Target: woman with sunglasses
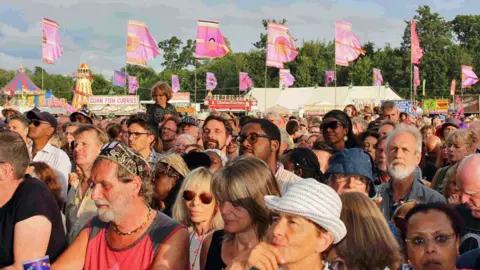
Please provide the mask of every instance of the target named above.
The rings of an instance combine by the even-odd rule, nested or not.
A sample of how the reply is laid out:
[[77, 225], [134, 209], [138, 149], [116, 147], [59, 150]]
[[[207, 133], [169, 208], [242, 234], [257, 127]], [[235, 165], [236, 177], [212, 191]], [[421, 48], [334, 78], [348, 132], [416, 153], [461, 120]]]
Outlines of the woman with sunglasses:
[[259, 159], [247, 157], [241, 157], [228, 164], [213, 175], [212, 191], [219, 204], [219, 209], [224, 221], [224, 229], [216, 232], [206, 237], [202, 246], [200, 262], [201, 264], [201, 269], [210, 270], [218, 270], [225, 269], [238, 255], [256, 245], [265, 239], [269, 223], [269, 219], [271, 212], [265, 205], [264, 196], [269, 195], [280, 196], [280, 190], [276, 180], [271, 170], [264, 162]]
[[206, 168], [201, 167], [193, 171], [187, 175], [178, 194], [172, 211], [174, 219], [188, 227], [190, 231], [190, 262], [192, 270], [200, 270], [200, 251], [205, 237], [214, 231], [223, 228], [223, 220], [218, 209], [218, 205], [211, 192], [212, 173]]
[[166, 157], [161, 158], [155, 167], [153, 178], [154, 186], [154, 197], [151, 208], [159, 210], [171, 217], [172, 215], [171, 211], [175, 200], [185, 177], [190, 172], [185, 162], [181, 156], [176, 154], [172, 154]]
[[434, 203], [428, 204], [420, 204], [411, 209], [405, 217], [405, 225], [401, 230], [401, 235], [402, 239], [405, 243], [405, 251], [408, 262], [412, 265], [414, 270], [425, 270], [429, 269], [448, 270], [455, 270], [457, 257], [459, 253], [460, 233], [463, 226], [463, 220], [457, 212], [447, 204]]
[[336, 151], [341, 151], [346, 148], [350, 148], [359, 147], [352, 130], [352, 123], [350, 119], [347, 114], [339, 110], [332, 110], [325, 115], [323, 119], [321, 126], [321, 131], [326, 142]]

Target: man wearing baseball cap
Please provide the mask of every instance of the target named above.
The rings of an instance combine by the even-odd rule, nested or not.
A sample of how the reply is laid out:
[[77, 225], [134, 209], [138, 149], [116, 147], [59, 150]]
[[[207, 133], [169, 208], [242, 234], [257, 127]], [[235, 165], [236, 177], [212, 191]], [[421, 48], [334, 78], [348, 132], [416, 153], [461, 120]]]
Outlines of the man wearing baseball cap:
[[199, 134], [199, 130], [197, 120], [194, 118], [190, 116], [185, 116], [178, 125], [181, 134], [188, 134], [192, 136], [197, 142], [198, 140]]
[[46, 162], [55, 172], [62, 186], [61, 194], [62, 198], [66, 198], [68, 185], [68, 175], [71, 171], [71, 164], [70, 160], [65, 152], [58, 148], [53, 146], [49, 141], [55, 133], [58, 123], [54, 116], [47, 112], [43, 112], [38, 110], [30, 110], [26, 115], [30, 122], [29, 127], [28, 136], [33, 142], [31, 153], [32, 161], [37, 162]]

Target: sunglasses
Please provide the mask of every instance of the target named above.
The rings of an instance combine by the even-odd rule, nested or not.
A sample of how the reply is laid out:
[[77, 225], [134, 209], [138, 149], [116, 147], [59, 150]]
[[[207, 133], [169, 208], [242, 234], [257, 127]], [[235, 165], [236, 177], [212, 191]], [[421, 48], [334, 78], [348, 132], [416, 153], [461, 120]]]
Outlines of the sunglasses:
[[35, 119], [30, 122], [30, 123], [34, 125], [36, 127], [40, 126], [42, 123], [47, 123], [49, 122], [45, 122]]
[[[211, 203], [213, 199], [213, 195], [210, 193], [202, 193], [198, 195], [202, 203], [207, 205]], [[183, 199], [186, 201], [191, 201], [195, 198], [197, 194], [193, 191], [185, 190], [183, 193]]]
[[258, 138], [262, 138], [273, 139], [273, 138], [267, 135], [260, 134], [256, 133], [250, 133], [249, 135], [245, 136], [246, 135], [241, 135], [237, 137], [237, 141], [241, 144], [243, 144], [243, 143], [246, 139], [250, 145], [251, 145], [255, 144], [258, 140]]
[[327, 123], [322, 123], [320, 127], [321, 130], [323, 131], [327, 131], [328, 128], [329, 130], [329, 128], [333, 130], [338, 128], [339, 127], [343, 125], [340, 122], [336, 121], [331, 121]]

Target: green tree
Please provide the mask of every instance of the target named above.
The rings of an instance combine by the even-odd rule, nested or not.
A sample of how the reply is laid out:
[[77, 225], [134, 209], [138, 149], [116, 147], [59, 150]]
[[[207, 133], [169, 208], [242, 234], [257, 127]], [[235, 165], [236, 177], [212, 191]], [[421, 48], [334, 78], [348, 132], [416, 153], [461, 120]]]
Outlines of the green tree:
[[[266, 50], [268, 37], [268, 33], [260, 33], [260, 40], [251, 44], [257, 49], [262, 50]], [[262, 20], [262, 24], [265, 30], [267, 31], [268, 29], [268, 23], [270, 22], [274, 22], [280, 24], [286, 24], [287, 22], [287, 20], [283, 18], [284, 19], [282, 19], [278, 21], [274, 19], [264, 19]]]
[[195, 41], [191, 40], [192, 39], [187, 40], [186, 44], [182, 47], [183, 41], [179, 39], [175, 36], [171, 38], [158, 43], [159, 48], [163, 50], [163, 55], [164, 61], [161, 65], [167, 69], [178, 70], [187, 67], [194, 64]]

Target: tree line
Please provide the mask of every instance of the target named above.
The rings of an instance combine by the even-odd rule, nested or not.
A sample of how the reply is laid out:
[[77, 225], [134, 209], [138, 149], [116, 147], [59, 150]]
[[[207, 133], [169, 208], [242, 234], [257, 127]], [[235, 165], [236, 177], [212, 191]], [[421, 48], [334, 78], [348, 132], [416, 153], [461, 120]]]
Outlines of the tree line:
[[[231, 52], [219, 59], [197, 61], [194, 57], [195, 41], [191, 39], [184, 41], [174, 36], [158, 43], [164, 60], [162, 64], [163, 70], [157, 73], [151, 68], [127, 65], [126, 70], [129, 75], [137, 76], [140, 86], [138, 93], [142, 100], [150, 100], [150, 88], [156, 81], [166, 81], [170, 83], [172, 74], [180, 75], [181, 91], [190, 91], [192, 99], [194, 99], [196, 75], [197, 101], [202, 100], [206, 94], [205, 72], [214, 72], [218, 82], [215, 94], [238, 94], [238, 72], [248, 72], [256, 87], [265, 87], [265, 72], [267, 72], [266, 87], [279, 87], [278, 69], [272, 68], [265, 69], [267, 30], [268, 21], [286, 24], [286, 20], [272, 20], [266, 19], [261, 21], [266, 31], [260, 34], [259, 40], [252, 44], [253, 48], [247, 52]], [[480, 73], [480, 15], [458, 15], [451, 21], [446, 20], [438, 13], [432, 11], [429, 6], [424, 5], [417, 9], [414, 18], [417, 22], [417, 31], [424, 54], [420, 66], [420, 80], [426, 80], [426, 96], [422, 96], [421, 85], [416, 92], [419, 99], [449, 97], [451, 80], [455, 78], [457, 82], [461, 82], [461, 65], [472, 65], [474, 71]], [[348, 67], [337, 66], [337, 86], [365, 86], [372, 85], [372, 68], [381, 68], [384, 81], [401, 96], [408, 99], [410, 95], [410, 21], [405, 21], [405, 28], [401, 44], [395, 47], [388, 43], [379, 49], [372, 41], [362, 41], [366, 53]], [[324, 86], [324, 71], [334, 69], [334, 55], [335, 45], [333, 40], [310, 40], [298, 45], [298, 54], [295, 60], [285, 65], [297, 79], [293, 87]], [[49, 74], [44, 71], [44, 89], [52, 89], [56, 96], [70, 101], [73, 95], [74, 79], [69, 76]], [[100, 74], [93, 73], [92, 91], [95, 95], [124, 94], [126, 89], [111, 85], [111, 78], [106, 78]], [[42, 68], [38, 66], [26, 71], [37, 85], [41, 85]], [[14, 76], [14, 71], [0, 70], [0, 86], [6, 85]], [[464, 91], [465, 94], [480, 94], [480, 84]], [[457, 93], [459, 93], [461, 83], [457, 83]]]

